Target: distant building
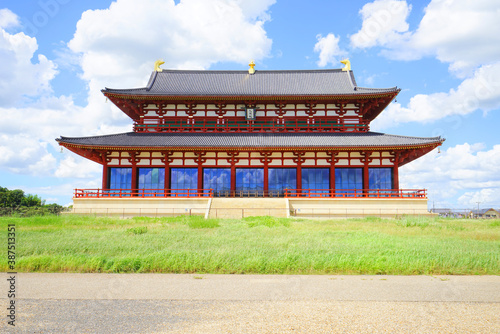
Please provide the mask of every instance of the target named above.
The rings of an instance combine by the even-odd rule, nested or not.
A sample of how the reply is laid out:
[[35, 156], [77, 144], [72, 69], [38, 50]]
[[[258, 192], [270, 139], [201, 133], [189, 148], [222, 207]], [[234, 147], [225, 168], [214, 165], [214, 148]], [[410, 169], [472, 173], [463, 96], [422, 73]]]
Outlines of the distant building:
[[431, 213], [437, 214], [441, 217], [448, 218], [465, 218], [469, 216], [469, 214], [468, 210], [461, 210], [445, 208], [441, 208], [437, 209], [431, 209]]
[[488, 209], [472, 210], [469, 216], [473, 218], [496, 218], [496, 219], [500, 218], [500, 212], [492, 208], [490, 208]]
[[[69, 150], [103, 166], [102, 189], [80, 189], [75, 192], [74, 209], [109, 208], [120, 205], [145, 211], [160, 207], [166, 208], [177, 203], [184, 209], [201, 201], [208, 198], [206, 216], [216, 204], [230, 208], [276, 206], [273, 201], [228, 201], [240, 198], [280, 198], [288, 204], [280, 206], [289, 213], [304, 213], [308, 207], [317, 207], [316, 213], [337, 210], [344, 215], [351, 213], [388, 215], [428, 213], [425, 189], [403, 190], [399, 188], [399, 168], [440, 146], [444, 140], [439, 137], [425, 138], [384, 134], [370, 131], [370, 123], [394, 100], [400, 89], [396, 87], [379, 89], [358, 87], [351, 69], [267, 71], [255, 71], [253, 62], [249, 71], [192, 71], [155, 69], [146, 87], [130, 89], [103, 89], [103, 94], [134, 121], [133, 132], [77, 138], [63, 137], [56, 140]], [[163, 201], [150, 205], [154, 199]], [[227, 204], [219, 204], [224, 197]], [[118, 198], [127, 199], [119, 203]]]

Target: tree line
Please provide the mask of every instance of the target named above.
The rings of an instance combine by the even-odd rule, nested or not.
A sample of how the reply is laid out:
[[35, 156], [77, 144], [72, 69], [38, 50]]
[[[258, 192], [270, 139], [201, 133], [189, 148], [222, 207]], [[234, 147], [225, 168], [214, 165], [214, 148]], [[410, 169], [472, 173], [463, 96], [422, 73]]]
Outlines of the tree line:
[[64, 210], [63, 206], [56, 204], [46, 204], [46, 201], [37, 195], [29, 194], [25, 194], [24, 191], [19, 189], [11, 190], [0, 186], [0, 216], [13, 215], [31, 216], [35, 215], [58, 214]]

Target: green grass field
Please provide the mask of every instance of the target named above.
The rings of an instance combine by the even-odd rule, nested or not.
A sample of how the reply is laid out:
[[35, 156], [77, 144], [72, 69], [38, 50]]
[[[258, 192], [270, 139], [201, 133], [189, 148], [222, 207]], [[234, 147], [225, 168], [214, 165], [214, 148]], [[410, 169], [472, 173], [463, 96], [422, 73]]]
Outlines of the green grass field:
[[204, 219], [200, 217], [154, 218], [141, 217], [130, 219], [66, 215], [25, 218], [0, 218], [1, 229], [0, 244], [5, 253], [0, 256], [0, 271], [7, 271], [7, 225], [16, 225], [16, 272], [86, 272], [129, 273], [159, 272], [164, 273], [304, 274], [388, 274], [392, 275], [441, 274], [473, 275], [478, 274], [500, 275], [500, 220], [464, 220], [409, 217], [398, 219], [371, 218], [338, 220], [296, 220], [268, 217], [252, 217], [241, 220]]

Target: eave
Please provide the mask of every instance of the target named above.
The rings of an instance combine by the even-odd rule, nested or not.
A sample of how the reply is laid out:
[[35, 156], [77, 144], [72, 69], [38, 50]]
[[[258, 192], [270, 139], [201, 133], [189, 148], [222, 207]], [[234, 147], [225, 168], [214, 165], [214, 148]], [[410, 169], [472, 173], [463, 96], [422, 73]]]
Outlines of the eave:
[[345, 101], [355, 103], [359, 101], [366, 100], [368, 105], [361, 114], [366, 120], [371, 121], [381, 113], [387, 106], [398, 94], [400, 90], [385, 93], [337, 95], [283, 95], [275, 96], [271, 95], [251, 96], [247, 95], [233, 96], [222, 96], [218, 95], [209, 96], [187, 95], [181, 96], [177, 95], [173, 96], [167, 95], [134, 95], [110, 93], [103, 90], [103, 94], [120, 109], [132, 119], [136, 121], [143, 115], [141, 111], [141, 104], [156, 103], [163, 101], [182, 103], [191, 102], [198, 102], [202, 101], [208, 103], [231, 102], [237, 104], [273, 103], [280, 102], [284, 102], [311, 101], [327, 103], [329, 101]]
[[[420, 145], [392, 146], [364, 146], [342, 147], [329, 146], [321, 147], [314, 146], [280, 147], [247, 147], [243, 150], [252, 152], [269, 151], [314, 151], [323, 152], [327, 151], [346, 152], [358, 151], [367, 152], [379, 152], [384, 151], [395, 152], [399, 152], [399, 166], [402, 166], [424, 155], [439, 146], [441, 146], [443, 141]], [[176, 152], [197, 151], [209, 151], [242, 151], [241, 147], [190, 147], [132, 146], [109, 146], [87, 145], [79, 145], [67, 143], [59, 141], [60, 145], [81, 156], [101, 164], [105, 164], [106, 152], [119, 151], [131, 152], [172, 151]]]

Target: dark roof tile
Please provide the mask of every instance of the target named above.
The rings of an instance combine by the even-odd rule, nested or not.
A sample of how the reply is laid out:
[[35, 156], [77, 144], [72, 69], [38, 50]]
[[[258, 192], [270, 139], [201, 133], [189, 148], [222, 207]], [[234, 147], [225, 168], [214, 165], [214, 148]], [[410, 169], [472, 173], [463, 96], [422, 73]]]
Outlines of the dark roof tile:
[[365, 147], [394, 147], [415, 146], [440, 143], [445, 140], [440, 137], [425, 138], [391, 135], [376, 132], [358, 133], [216, 133], [139, 133], [130, 132], [118, 134], [76, 138], [62, 137], [56, 140], [62, 144], [66, 144], [82, 146], [105, 147], [180, 147], [188, 148], [207, 147], [229, 148], [240, 147], [312, 147], [330, 147], [334, 148]]
[[284, 71], [257, 71], [251, 75], [246, 71], [204, 71], [164, 70], [160, 72], [153, 72], [148, 83], [148, 87], [133, 89], [115, 89], [105, 88], [104, 93], [132, 95], [167, 96], [309, 96], [351, 95], [387, 93], [400, 91], [397, 87], [381, 89], [357, 87], [352, 71], [347, 72], [340, 69], [330, 70], [306, 70]]

